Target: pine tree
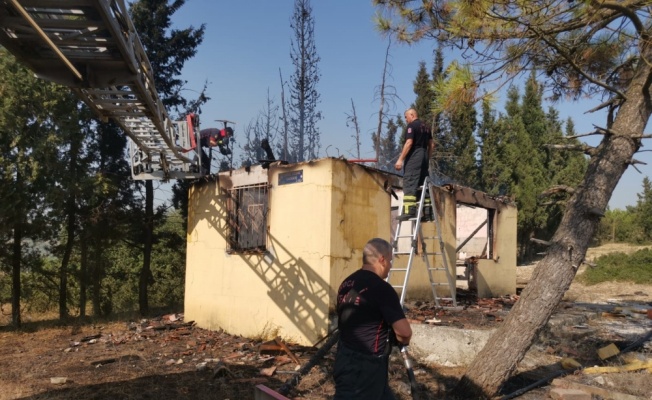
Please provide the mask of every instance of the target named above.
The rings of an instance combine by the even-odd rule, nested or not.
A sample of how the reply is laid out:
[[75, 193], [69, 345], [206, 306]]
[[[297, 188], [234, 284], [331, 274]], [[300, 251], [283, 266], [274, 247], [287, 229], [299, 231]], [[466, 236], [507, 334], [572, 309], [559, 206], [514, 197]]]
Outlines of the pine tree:
[[474, 134], [477, 123], [477, 113], [472, 103], [467, 103], [448, 115], [448, 124], [450, 131], [449, 136], [451, 139], [453, 161], [448, 165], [450, 169], [443, 171], [445, 175], [449, 175], [453, 180], [463, 185], [475, 188], [479, 186], [479, 171], [476, 157], [477, 149], [477, 145]]
[[426, 68], [426, 62], [420, 61], [417, 75], [413, 83], [413, 90], [416, 95], [416, 98], [413, 107], [417, 112], [419, 119], [430, 126], [432, 125], [432, 117], [431, 113], [434, 97], [431, 78]]
[[490, 99], [486, 98], [482, 102], [482, 119], [478, 131], [478, 135], [480, 143], [480, 183], [479, 187], [485, 192], [491, 195], [498, 196], [504, 196], [508, 194], [510, 185], [509, 171], [503, 162], [503, 150], [504, 142], [497, 124], [494, 110], [492, 109]]
[[652, 240], [652, 183], [648, 177], [644, 177], [642, 184], [642, 192], [637, 194], [637, 203], [635, 209], [635, 214], [637, 215], [639, 223], [645, 236], [644, 240]]
[[442, 168], [445, 168], [446, 162], [450, 161], [452, 156], [446, 148], [446, 143], [444, 135], [446, 124], [444, 120], [442, 111], [436, 105], [436, 101], [437, 97], [436, 88], [437, 83], [445, 81], [446, 76], [443, 53], [441, 42], [439, 42], [435, 53], [433, 69], [432, 70], [431, 89], [429, 93], [433, 96], [430, 102], [430, 122], [433, 138], [435, 142], [435, 147], [430, 164], [430, 170], [436, 179], [450, 179], [443, 176]]
[[379, 145], [380, 151], [378, 168], [385, 171], [394, 172], [395, 170], [394, 165], [397, 159], [401, 149], [398, 147], [397, 140], [398, 129], [404, 125], [399, 115], [395, 122], [394, 118], [390, 118], [385, 127], [385, 135], [381, 137]]
[[294, 11], [291, 21], [291, 25], [294, 35], [291, 45], [290, 57], [294, 66], [294, 72], [290, 79], [289, 120], [292, 140], [291, 161], [299, 162], [317, 158], [321, 146], [320, 141], [320, 134], [317, 124], [321, 117], [321, 112], [316, 108], [320, 101], [320, 95], [317, 90], [320, 74], [318, 66], [320, 58], [316, 50], [314, 35], [315, 31], [311, 5], [309, 0], [295, 0]]
[[444, 41], [446, 46], [463, 49], [474, 58], [473, 73], [459, 83], [459, 88], [475, 96], [480, 86], [487, 83], [495, 88], [497, 81], [503, 84], [533, 69], [544, 71], [549, 77], [545, 82], [553, 98], [577, 99], [588, 96], [602, 97], [603, 102], [600, 108], [607, 111], [605, 122], [599, 130], [604, 136], [598, 149], [590, 150], [591, 158], [586, 174], [568, 201], [561, 224], [551, 239], [544, 258], [540, 261], [533, 277], [509, 316], [470, 365], [452, 396], [463, 398], [492, 397], [515, 370], [516, 366], [556, 308], [575, 276], [615, 187], [635, 154], [641, 147], [645, 129], [652, 114], [647, 90], [652, 72], [652, 64], [638, 61], [652, 58], [652, 48], [649, 43], [652, 28], [648, 1], [617, 2], [540, 0], [534, 1], [436, 1], [408, 2], [401, 0], [375, 0], [385, 18], [378, 18], [378, 26], [383, 32], [396, 33], [399, 39], [408, 43], [435, 38]]
[[538, 196], [542, 191], [544, 184], [543, 167], [538, 156], [532, 154], [536, 151], [523, 119], [523, 108], [519, 100], [518, 88], [511, 86], [508, 91], [508, 100], [505, 107], [507, 115], [502, 118], [502, 134], [504, 138], [504, 161], [511, 172], [511, 181], [510, 194], [514, 196], [518, 207], [518, 238], [519, 258], [523, 259], [527, 257], [531, 248], [530, 239], [536, 230], [544, 225], [546, 221], [546, 216], [538, 206]]
[[59, 138], [57, 134], [57, 115], [51, 111], [69, 100], [69, 90], [54, 84], [40, 81], [2, 48], [0, 48], [0, 133], [0, 225], [0, 237], [7, 246], [2, 264], [11, 266], [12, 286], [12, 324], [17, 327], [21, 326], [21, 307], [22, 287], [21, 274], [28, 250], [26, 243], [28, 239], [36, 243], [46, 239], [57, 230], [50, 213], [52, 208], [46, 195], [55, 182], [53, 172], [57, 168]]

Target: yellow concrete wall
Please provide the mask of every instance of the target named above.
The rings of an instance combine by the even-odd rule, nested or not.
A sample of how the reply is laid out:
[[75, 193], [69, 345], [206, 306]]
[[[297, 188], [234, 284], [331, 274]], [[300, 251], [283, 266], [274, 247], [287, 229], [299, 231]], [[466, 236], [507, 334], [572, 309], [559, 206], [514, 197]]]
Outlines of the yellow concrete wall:
[[496, 211], [494, 218], [496, 228], [494, 234], [494, 259], [479, 259], [475, 269], [476, 273], [477, 293], [479, 298], [483, 298], [498, 297], [516, 293], [516, 252], [517, 230], [517, 207], [507, 206]]
[[[336, 290], [344, 279], [351, 273], [360, 268], [362, 260], [362, 249], [369, 239], [376, 237], [381, 237], [391, 243], [391, 234], [390, 195], [383, 190], [383, 184], [386, 179], [385, 175], [373, 170], [367, 169], [355, 164], [343, 163], [337, 160], [333, 160], [332, 216], [331, 243], [330, 255], [332, 259], [331, 278], [331, 286]], [[334, 297], [330, 305], [335, 305]]]
[[[230, 175], [220, 174], [220, 183], [206, 182], [194, 185], [190, 193], [185, 303], [185, 319], [197, 321], [198, 326], [209, 329], [223, 329], [232, 334], [265, 339], [279, 336], [290, 342], [311, 345], [327, 334], [337, 287], [344, 277], [360, 267], [362, 246], [373, 236], [387, 237], [389, 233], [389, 195], [382, 190], [383, 174], [337, 159], [324, 159], [306, 163], [270, 167], [269, 172], [253, 167], [250, 174], [238, 169]], [[267, 246], [268, 254], [226, 254], [225, 197], [218, 188], [254, 183], [263, 180], [270, 183]], [[279, 174], [302, 170], [303, 182], [279, 185]]]

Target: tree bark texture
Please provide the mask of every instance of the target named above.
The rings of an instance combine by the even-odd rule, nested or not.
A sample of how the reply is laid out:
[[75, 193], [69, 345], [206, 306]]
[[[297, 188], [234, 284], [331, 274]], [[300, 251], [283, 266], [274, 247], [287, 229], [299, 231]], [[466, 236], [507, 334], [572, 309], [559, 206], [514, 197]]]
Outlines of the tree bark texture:
[[[553, 237], [546, 256], [538, 264], [529, 283], [504, 322], [473, 361], [462, 379], [452, 394], [458, 398], [471, 399], [486, 398], [497, 394], [501, 386], [514, 372], [518, 364], [534, 341], [539, 331], [544, 327], [570, 285], [584, 259], [589, 244], [599, 224], [599, 214], [605, 210], [616, 186], [633, 156], [641, 146], [641, 136], [652, 112], [649, 94], [649, 86], [651, 78], [651, 68], [647, 62], [640, 61], [632, 82], [625, 94], [627, 100], [622, 104], [611, 128], [612, 134], [606, 135], [597, 149], [597, 154], [591, 160], [583, 181], [568, 203], [561, 224]], [[652, 52], [647, 48], [640, 53], [649, 61]]]
[[153, 184], [151, 180], [146, 180], [146, 199], [144, 233], [143, 264], [139, 278], [139, 310], [141, 315], [145, 316], [149, 312], [148, 301], [148, 286], [151, 273], [151, 256], [153, 240], [153, 205], [154, 195]]
[[80, 270], [79, 277], [80, 295], [79, 302], [80, 312], [79, 314], [80, 318], [84, 318], [86, 315], [87, 293], [88, 283], [88, 256], [87, 235], [84, 235], [80, 241]]
[[59, 319], [65, 319], [68, 317], [67, 298], [68, 269], [71, 256], [74, 245], [76, 220], [76, 211], [75, 202], [76, 202], [74, 194], [71, 194], [67, 203], [67, 230], [66, 228], [67, 238], [61, 263], [59, 278]]
[[21, 275], [22, 243], [22, 222], [16, 222], [13, 229], [12, 264], [12, 323], [15, 328], [20, 328], [22, 324], [21, 319], [20, 305], [21, 293]]

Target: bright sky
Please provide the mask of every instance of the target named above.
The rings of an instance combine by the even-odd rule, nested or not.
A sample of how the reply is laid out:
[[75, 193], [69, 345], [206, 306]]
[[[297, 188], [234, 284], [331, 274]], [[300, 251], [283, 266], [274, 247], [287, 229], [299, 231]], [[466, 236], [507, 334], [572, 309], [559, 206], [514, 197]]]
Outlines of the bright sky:
[[[235, 129], [236, 141], [243, 133], [244, 127], [265, 108], [268, 90], [273, 100], [280, 105], [281, 90], [279, 68], [284, 80], [288, 81], [294, 69], [290, 59], [290, 45], [293, 34], [290, 24], [295, 0], [187, 0], [186, 4], [173, 16], [173, 25], [177, 28], [206, 24], [205, 38], [195, 57], [187, 62], [183, 74], [189, 89], [200, 91], [205, 80], [209, 82], [208, 94], [212, 98], [202, 109], [201, 128], [222, 127], [215, 119], [226, 119], [237, 122]], [[318, 107], [324, 117], [318, 124], [321, 134], [321, 156], [343, 156], [357, 159], [353, 129], [346, 126], [347, 114], [351, 114], [351, 98], [355, 105], [362, 136], [361, 158], [375, 158], [370, 136], [379, 123], [377, 114], [380, 104], [374, 97], [381, 80], [387, 41], [374, 27], [373, 18], [376, 11], [369, 0], [312, 0], [317, 53], [321, 58], [319, 65], [321, 76], [317, 89], [321, 95], [321, 102]], [[392, 113], [401, 114], [415, 99], [413, 84], [420, 61], [425, 61], [428, 71], [432, 70], [434, 42], [426, 42], [413, 46], [394, 44], [390, 50], [391, 75], [389, 83], [394, 86], [399, 98]], [[637, 165], [642, 174], [630, 167], [624, 175], [614, 193], [610, 203], [612, 209], [636, 204], [636, 194], [642, 192], [642, 178], [652, 176], [652, 152], [643, 152], [634, 157], [649, 165]], [[601, 115], [583, 113], [600, 103], [599, 99], [577, 103], [558, 103], [554, 106], [560, 113], [563, 120], [570, 116], [574, 120], [577, 133], [589, 133], [594, 125], [605, 126], [605, 117]], [[585, 140], [591, 145], [596, 145], [599, 137], [590, 137]], [[505, 99], [500, 99], [494, 107], [502, 107]], [[445, 54], [447, 64], [454, 60], [449, 54]], [[240, 158], [236, 152], [234, 163]], [[652, 146], [649, 139], [643, 143]]]

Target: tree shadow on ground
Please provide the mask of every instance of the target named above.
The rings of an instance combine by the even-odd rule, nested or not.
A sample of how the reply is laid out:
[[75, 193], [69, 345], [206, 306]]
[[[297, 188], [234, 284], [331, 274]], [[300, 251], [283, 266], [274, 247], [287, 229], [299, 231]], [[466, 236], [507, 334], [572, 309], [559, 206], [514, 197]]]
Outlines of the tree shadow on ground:
[[237, 378], [241, 376], [257, 376], [257, 368], [250, 366], [228, 366], [233, 375], [225, 375], [213, 378], [214, 374], [212, 370], [154, 375], [123, 381], [115, 381], [83, 386], [76, 386], [75, 382], [67, 382], [64, 388], [46, 391], [36, 395], [22, 398], [22, 400], [59, 400], [79, 399], [112, 400], [116, 399], [129, 400], [172, 399], [192, 399], [197, 400], [212, 399], [254, 399], [254, 388], [256, 384], [263, 383], [269, 386], [277, 386], [282, 383], [276, 378]]

